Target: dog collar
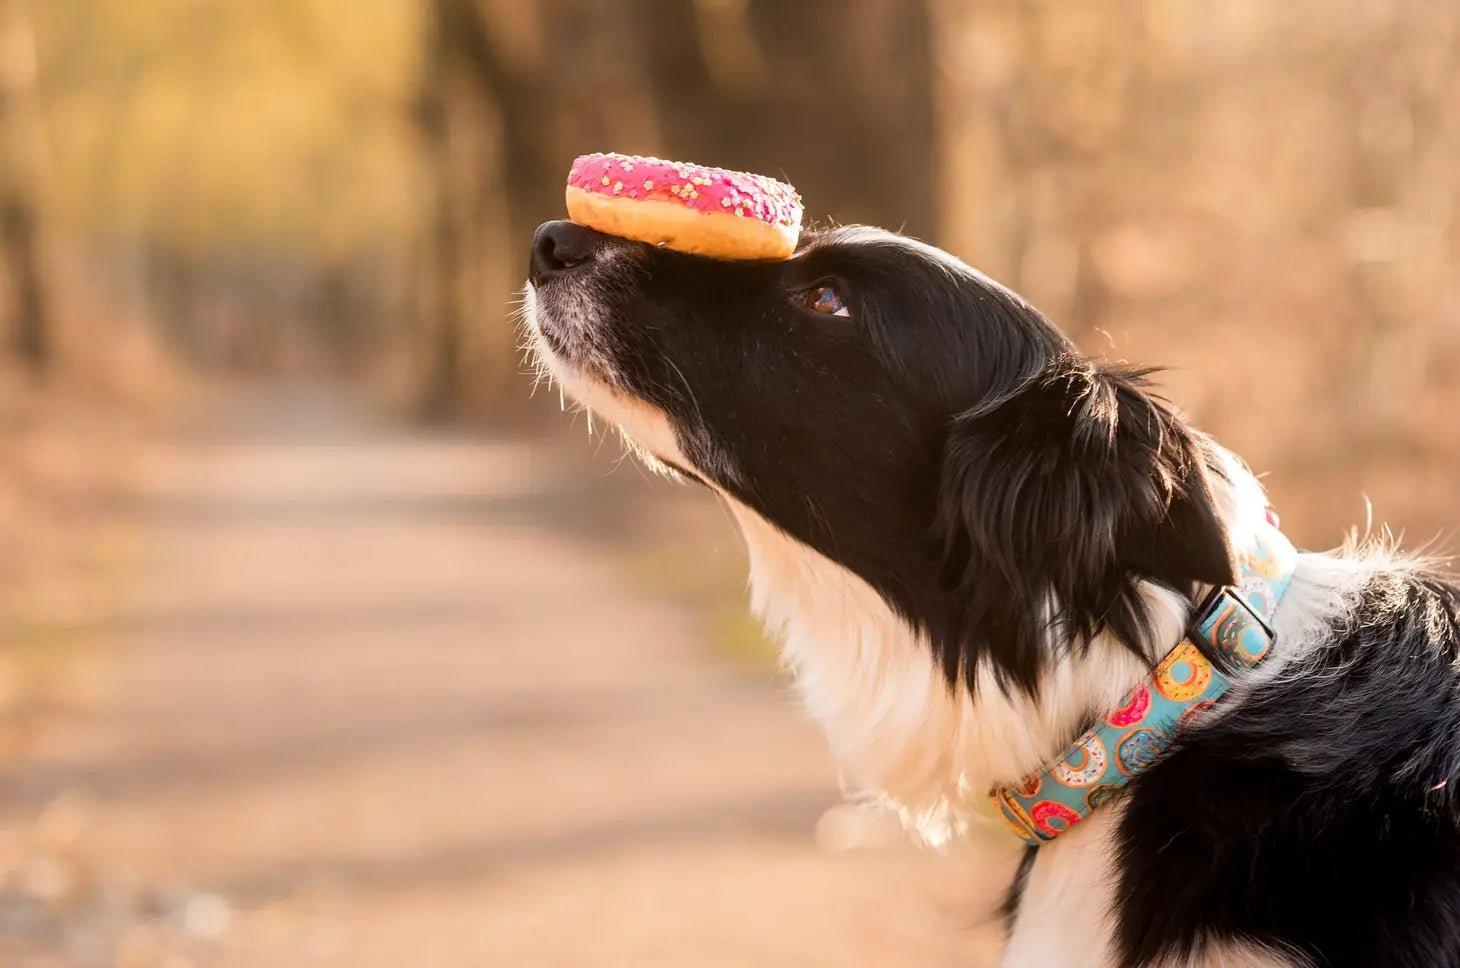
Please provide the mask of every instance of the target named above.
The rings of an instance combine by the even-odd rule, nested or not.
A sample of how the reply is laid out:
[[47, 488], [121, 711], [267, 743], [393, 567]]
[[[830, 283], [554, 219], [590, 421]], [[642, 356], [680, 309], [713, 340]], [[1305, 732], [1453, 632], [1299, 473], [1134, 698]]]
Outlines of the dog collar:
[[1032, 847], [1050, 842], [1119, 794], [1132, 777], [1144, 771], [1172, 746], [1180, 729], [1210, 709], [1232, 684], [1225, 670], [1253, 669], [1271, 653], [1275, 638], [1270, 621], [1290, 583], [1297, 561], [1297, 551], [1275, 526], [1263, 524], [1250, 548], [1239, 555], [1238, 585], [1216, 587], [1193, 612], [1184, 639], [1157, 664], [1150, 675], [1126, 695], [1120, 705], [1082, 735], [1058, 759], [1019, 782], [995, 787], [990, 793], [997, 811], [1014, 833]]

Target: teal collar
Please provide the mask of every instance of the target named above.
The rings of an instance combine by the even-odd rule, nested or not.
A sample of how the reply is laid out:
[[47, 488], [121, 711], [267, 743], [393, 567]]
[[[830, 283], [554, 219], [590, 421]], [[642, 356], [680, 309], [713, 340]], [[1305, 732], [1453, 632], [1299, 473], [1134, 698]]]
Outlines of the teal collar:
[[995, 808], [1013, 832], [1031, 846], [1048, 843], [1118, 795], [1132, 777], [1145, 770], [1175, 742], [1178, 730], [1210, 709], [1231, 686], [1230, 676], [1206, 657], [1219, 655], [1230, 669], [1253, 669], [1269, 656], [1275, 641], [1270, 622], [1292, 579], [1298, 552], [1276, 527], [1263, 524], [1249, 549], [1239, 555], [1238, 585], [1216, 588], [1195, 610], [1184, 639], [1156, 665], [1151, 674], [1125, 696], [1121, 704], [1074, 742], [1060, 758], [1015, 784], [994, 787], [991, 793]]

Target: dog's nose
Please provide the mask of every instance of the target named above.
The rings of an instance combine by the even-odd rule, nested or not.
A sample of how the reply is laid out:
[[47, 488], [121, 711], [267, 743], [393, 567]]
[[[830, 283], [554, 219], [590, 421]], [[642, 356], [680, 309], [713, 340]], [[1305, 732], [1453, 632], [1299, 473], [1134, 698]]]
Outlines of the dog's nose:
[[543, 223], [536, 231], [532, 242], [530, 262], [530, 280], [537, 284], [591, 261], [602, 244], [602, 236], [593, 230], [569, 221], [556, 220]]

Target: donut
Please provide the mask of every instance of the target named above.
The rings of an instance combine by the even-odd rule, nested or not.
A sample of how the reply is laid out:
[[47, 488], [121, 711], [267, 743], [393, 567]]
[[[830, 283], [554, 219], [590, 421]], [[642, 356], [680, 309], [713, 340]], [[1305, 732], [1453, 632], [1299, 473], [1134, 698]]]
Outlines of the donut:
[[1013, 789], [1021, 795], [1028, 797], [1033, 797], [1038, 793], [1042, 783], [1042, 777], [1038, 772], [1029, 774], [1013, 785]]
[[1177, 729], [1185, 729], [1201, 719], [1206, 713], [1215, 708], [1215, 702], [1211, 700], [1199, 700], [1182, 712], [1177, 724]]
[[1106, 747], [1098, 734], [1090, 734], [1079, 745], [1062, 759], [1053, 764], [1052, 772], [1059, 781], [1068, 786], [1085, 787], [1093, 784], [1104, 776], [1107, 770], [1108, 762]]
[[1150, 707], [1151, 699], [1149, 689], [1143, 684], [1138, 686], [1129, 696], [1129, 700], [1126, 705], [1108, 714], [1107, 721], [1110, 725], [1123, 728], [1136, 724], [1144, 718]]
[[1085, 796], [1084, 800], [1087, 810], [1093, 812], [1120, 796], [1124, 789], [1124, 784], [1102, 784], [1090, 790]]
[[1132, 777], [1150, 767], [1171, 745], [1171, 733], [1163, 728], [1138, 728], [1128, 732], [1116, 742], [1116, 766], [1121, 774]]
[[1047, 837], [1052, 839], [1070, 828], [1081, 820], [1081, 815], [1069, 806], [1056, 801], [1045, 800], [1037, 803], [1030, 809], [1029, 814], [1036, 828]]
[[764, 176], [648, 157], [596, 152], [578, 157], [571, 167], [566, 186], [567, 211], [572, 220], [602, 232], [701, 256], [735, 260], [782, 260], [793, 254], [799, 235], [802, 216], [801, 198], [791, 186]]
[[1207, 690], [1212, 678], [1212, 666], [1190, 641], [1183, 641], [1157, 666], [1154, 676], [1154, 684], [1161, 695], [1175, 702], [1187, 702], [1198, 697]]

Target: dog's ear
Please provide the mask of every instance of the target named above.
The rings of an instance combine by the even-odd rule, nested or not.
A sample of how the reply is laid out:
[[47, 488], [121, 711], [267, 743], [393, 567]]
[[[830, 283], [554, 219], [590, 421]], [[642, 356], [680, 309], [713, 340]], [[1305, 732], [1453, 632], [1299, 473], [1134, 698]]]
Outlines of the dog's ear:
[[1144, 372], [1113, 370], [1076, 358], [1062, 358], [1010, 395], [956, 418], [944, 454], [936, 523], [954, 615], [944, 642], [934, 642], [949, 678], [973, 682], [978, 661], [988, 661], [1002, 683], [1032, 691], [1053, 642], [1069, 640], [1081, 649], [1099, 631], [1110, 630], [1125, 646], [1148, 658], [1148, 620], [1137, 586], [1144, 579], [1190, 595], [1196, 583], [1229, 584], [1236, 574], [1233, 552], [1214, 500], [1211, 455], [1203, 439], [1144, 387]]

